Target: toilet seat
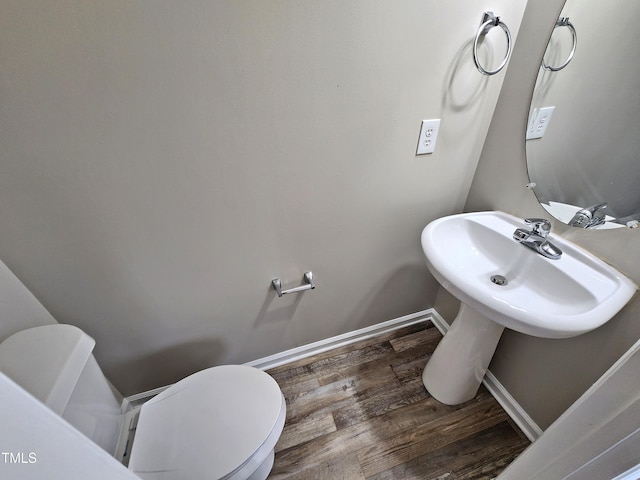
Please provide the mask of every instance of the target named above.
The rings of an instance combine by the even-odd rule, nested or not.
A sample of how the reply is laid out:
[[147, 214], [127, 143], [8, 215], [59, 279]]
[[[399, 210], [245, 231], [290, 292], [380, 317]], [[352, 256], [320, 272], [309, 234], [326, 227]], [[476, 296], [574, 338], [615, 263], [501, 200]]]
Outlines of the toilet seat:
[[270, 456], [284, 425], [286, 407], [284, 398], [278, 384], [268, 374], [252, 367], [237, 365], [210, 368], [196, 373], [182, 380], [144, 404], [141, 409], [128, 468], [144, 479], [231, 479], [254, 463], [259, 465]]

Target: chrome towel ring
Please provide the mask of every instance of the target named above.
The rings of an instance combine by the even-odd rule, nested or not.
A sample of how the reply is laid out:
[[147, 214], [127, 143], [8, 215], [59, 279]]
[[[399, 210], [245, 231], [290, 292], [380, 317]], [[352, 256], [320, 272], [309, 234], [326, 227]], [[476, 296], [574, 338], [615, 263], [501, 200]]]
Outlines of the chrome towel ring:
[[556, 67], [547, 65], [543, 57], [542, 62], [542, 66], [544, 70], [555, 72], [564, 69], [572, 60], [574, 56], [576, 50], [577, 42], [577, 34], [575, 29], [572, 23], [570, 22], [568, 17], [560, 17], [556, 23], [554, 29], [560, 27], [567, 27], [571, 33], [572, 37], [572, 48], [570, 52], [568, 57], [564, 63]]
[[[488, 11], [483, 14], [481, 24], [475, 36], [473, 44], [473, 60], [478, 70], [483, 74], [489, 76], [494, 75], [502, 70], [506, 64], [512, 52], [512, 43], [510, 31], [506, 25], [502, 22], [498, 16], [494, 15], [492, 11]], [[478, 44], [480, 37], [486, 35], [492, 28], [497, 26], [501, 27], [505, 33], [507, 38], [507, 51], [503, 60], [497, 68], [493, 70], [486, 70], [481, 64], [478, 58]]]

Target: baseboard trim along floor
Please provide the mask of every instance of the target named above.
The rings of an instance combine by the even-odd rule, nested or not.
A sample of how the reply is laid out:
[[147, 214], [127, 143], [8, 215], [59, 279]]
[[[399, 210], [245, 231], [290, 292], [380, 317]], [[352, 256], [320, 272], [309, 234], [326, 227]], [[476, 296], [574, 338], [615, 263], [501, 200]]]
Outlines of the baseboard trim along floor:
[[315, 342], [246, 363], [245, 365], [252, 366], [262, 370], [266, 370], [322, 353], [330, 350], [348, 345], [405, 327], [415, 324], [428, 321], [432, 319], [433, 309], [428, 309], [357, 330]]
[[[435, 309], [431, 308], [374, 325], [288, 350], [252, 361], [244, 364], [263, 370], [267, 370], [334, 349], [351, 344], [418, 323], [431, 321], [438, 330], [444, 335], [449, 329], [449, 325], [439, 314]], [[486, 388], [530, 441], [534, 441], [542, 434], [542, 430], [491, 372], [487, 371], [483, 382]], [[148, 398], [169, 387], [165, 386], [148, 392], [144, 392], [127, 398], [125, 402], [133, 402]]]
[[[334, 349], [367, 339], [421, 322], [426, 322], [432, 319], [434, 308], [421, 311], [357, 330], [298, 347], [245, 363], [244, 365], [251, 366], [263, 370], [267, 370]], [[167, 389], [171, 384], [155, 389], [135, 394], [125, 398], [123, 409], [131, 405], [138, 405]]]

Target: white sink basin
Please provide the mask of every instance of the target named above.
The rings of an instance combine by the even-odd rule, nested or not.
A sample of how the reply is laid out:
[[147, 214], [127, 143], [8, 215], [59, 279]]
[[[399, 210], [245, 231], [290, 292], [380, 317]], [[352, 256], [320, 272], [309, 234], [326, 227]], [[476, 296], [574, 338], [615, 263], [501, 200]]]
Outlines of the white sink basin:
[[[512, 239], [514, 229], [526, 226], [522, 220], [501, 212], [480, 212], [443, 217], [430, 223], [423, 231], [421, 240], [429, 269], [439, 282], [457, 298], [505, 327], [530, 335], [548, 338], [563, 338], [575, 336], [597, 328], [612, 318], [629, 300], [637, 289], [636, 285], [612, 267], [570, 242], [552, 234], [548, 238], [564, 252], [558, 260], [548, 259]], [[503, 275], [507, 283], [501, 286], [490, 281], [493, 275]]]
[[462, 302], [461, 310], [424, 370], [423, 381], [435, 398], [450, 404], [460, 403], [473, 397], [490, 361], [504, 326], [522, 333], [545, 338], [564, 338], [576, 336], [597, 328], [612, 318], [630, 299], [638, 287], [615, 269], [581, 248], [562, 238], [551, 234], [548, 239], [563, 252], [559, 259], [549, 259], [513, 239], [516, 228], [527, 228], [523, 220], [505, 213], [493, 211], [454, 215], [435, 220], [424, 228], [421, 239], [429, 270], [442, 285]]

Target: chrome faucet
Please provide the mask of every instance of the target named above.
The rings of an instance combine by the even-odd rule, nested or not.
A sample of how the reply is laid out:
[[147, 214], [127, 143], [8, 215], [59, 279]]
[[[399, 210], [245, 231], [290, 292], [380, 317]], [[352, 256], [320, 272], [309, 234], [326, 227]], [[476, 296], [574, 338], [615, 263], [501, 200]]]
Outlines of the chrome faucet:
[[568, 223], [571, 226], [582, 228], [594, 228], [605, 223], [605, 214], [603, 210], [607, 207], [607, 203], [603, 201], [603, 203], [580, 209]]
[[538, 253], [550, 259], [559, 259], [563, 252], [547, 239], [551, 229], [551, 224], [548, 219], [534, 218], [525, 218], [525, 223], [532, 226], [531, 231], [521, 228], [516, 229], [513, 234], [513, 238], [520, 243], [532, 249]]

